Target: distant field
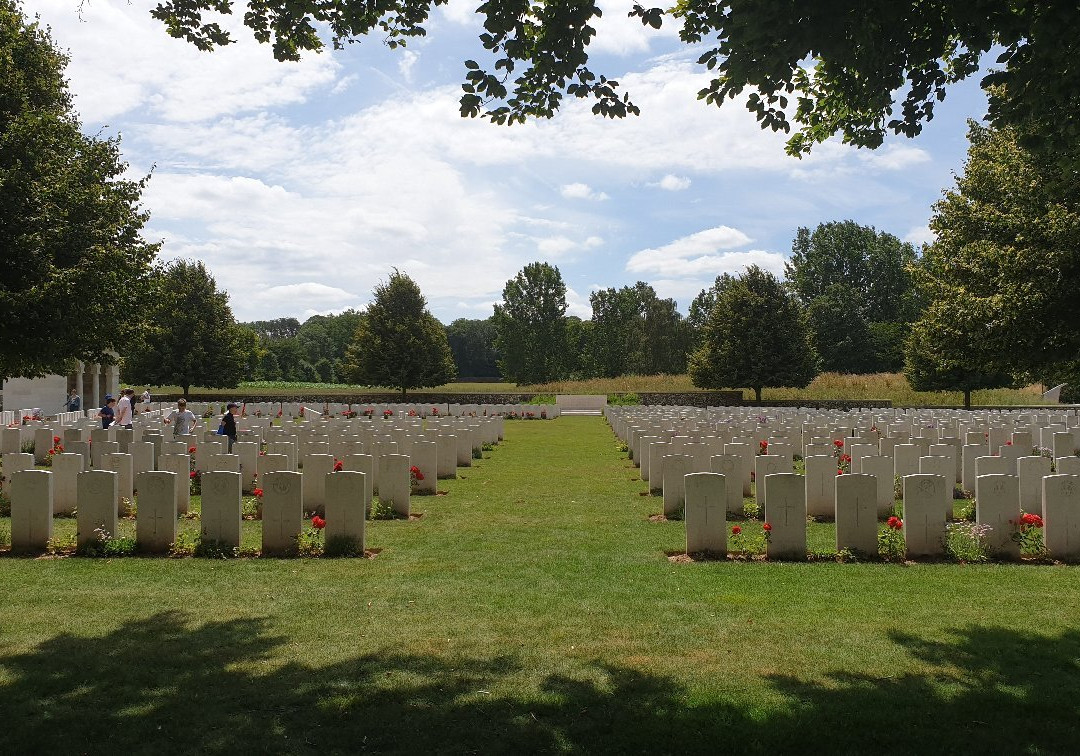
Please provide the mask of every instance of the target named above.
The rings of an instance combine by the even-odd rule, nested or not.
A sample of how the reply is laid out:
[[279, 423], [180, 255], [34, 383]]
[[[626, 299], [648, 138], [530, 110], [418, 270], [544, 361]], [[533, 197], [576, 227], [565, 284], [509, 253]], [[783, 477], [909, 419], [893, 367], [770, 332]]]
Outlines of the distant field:
[[[768, 388], [763, 391], [764, 400], [889, 400], [896, 406], [960, 406], [963, 402], [963, 392], [919, 392], [912, 389], [902, 374], [845, 375], [834, 373], [822, 373], [806, 389]], [[530, 385], [494, 382], [476, 383], [453, 383], [433, 388], [410, 391], [407, 396], [420, 397], [431, 394], [514, 393], [537, 394], [586, 394], [692, 392], [700, 390], [692, 385], [688, 375], [662, 375], [658, 376], [626, 376], [610, 379], [595, 379], [584, 381], [561, 381]], [[327, 397], [374, 393], [394, 393], [394, 389], [334, 384], [278, 382], [249, 382], [241, 384], [233, 393], [238, 397], [250, 394], [288, 397], [303, 393], [316, 393]], [[1033, 385], [1020, 389], [998, 389], [972, 392], [972, 404], [985, 406], [1042, 404], [1042, 386]], [[159, 394], [177, 394], [181, 389], [174, 386], [152, 389]], [[221, 394], [221, 390], [193, 388], [192, 394], [208, 393]], [[743, 388], [744, 399], [753, 399], [753, 391]]]

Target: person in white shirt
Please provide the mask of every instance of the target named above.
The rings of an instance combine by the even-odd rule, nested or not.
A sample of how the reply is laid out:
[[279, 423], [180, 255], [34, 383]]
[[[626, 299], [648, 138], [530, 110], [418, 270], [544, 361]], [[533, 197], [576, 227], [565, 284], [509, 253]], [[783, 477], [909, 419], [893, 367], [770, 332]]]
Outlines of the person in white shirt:
[[177, 403], [177, 407], [164, 421], [165, 424], [174, 424], [173, 433], [174, 437], [185, 435], [192, 433], [197, 422], [196, 416], [187, 407], [186, 399], [180, 398]]
[[133, 415], [132, 408], [132, 397], [135, 392], [131, 389], [124, 389], [116, 407], [116, 424], [118, 427], [132, 429], [132, 419]]
[[150, 410], [151, 398], [151, 394], [148, 387], [144, 391], [141, 397], [142, 402], [144, 406], [143, 409], [144, 412]]

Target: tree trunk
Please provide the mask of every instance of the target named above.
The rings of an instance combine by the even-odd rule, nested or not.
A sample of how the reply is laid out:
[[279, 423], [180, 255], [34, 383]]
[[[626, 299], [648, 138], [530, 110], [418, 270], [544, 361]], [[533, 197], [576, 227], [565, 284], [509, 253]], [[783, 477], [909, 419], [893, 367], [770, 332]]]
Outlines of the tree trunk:
[[181, 386], [182, 392], [182, 397], [186, 399], [188, 398], [188, 393], [190, 385], [191, 384], [185, 384]]
[[403, 401], [406, 397], [406, 394], [407, 390], [405, 387], [401, 387], [401, 397]]
[[754, 387], [756, 402], [760, 404], [762, 400], [762, 387]]
[[972, 392], [970, 388], [964, 388], [964, 408], [969, 411], [971, 407], [971, 394]]

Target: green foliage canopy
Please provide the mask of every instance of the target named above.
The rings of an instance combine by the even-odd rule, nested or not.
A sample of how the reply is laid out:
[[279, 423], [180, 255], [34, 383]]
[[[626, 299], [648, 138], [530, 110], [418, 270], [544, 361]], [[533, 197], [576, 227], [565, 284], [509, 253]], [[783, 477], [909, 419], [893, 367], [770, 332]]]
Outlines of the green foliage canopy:
[[[989, 117], [996, 126], [1030, 124], [1029, 143], [1053, 154], [1074, 143], [1080, 132], [1080, 53], [1074, 30], [1080, 27], [1080, 8], [1075, 3], [1017, 0], [866, 0], [856, 4], [817, 0], [681, 0], [669, 9], [636, 5], [630, 14], [649, 27], [660, 28], [667, 16], [679, 19], [682, 42], [705, 48], [697, 60], [715, 75], [697, 97], [717, 106], [748, 91], [746, 105], [763, 127], [790, 133], [787, 151], [798, 155], [839, 132], [846, 143], [878, 147], [888, 132], [917, 136], [950, 86], [977, 73], [987, 53], [1000, 50], [997, 69], [981, 81], [990, 94]], [[590, 69], [588, 50], [601, 12], [595, 1], [528, 3], [517, 0], [489, 0], [478, 7], [484, 29], [479, 38], [489, 64], [468, 60], [460, 105], [463, 116], [483, 115], [501, 124], [554, 115], [566, 96], [593, 100], [593, 113], [617, 118], [639, 111], [615, 81]], [[326, 45], [319, 32], [326, 29], [335, 48], [379, 30], [392, 48], [424, 35], [430, 9], [446, 0], [249, 0], [240, 3], [246, 24], [258, 41], [271, 44], [277, 60], [295, 60]], [[230, 34], [204, 12], [231, 14], [234, 4], [221, 0], [162, 0], [151, 13], [165, 23], [168, 33], [206, 50], [231, 42]]]
[[806, 387], [817, 374], [816, 361], [805, 325], [805, 316], [796, 299], [786, 291], [774, 275], [756, 266], [751, 266], [724, 288], [705, 327], [701, 346], [690, 356], [689, 373], [694, 385], [702, 388], [751, 387], [760, 402], [763, 387]]
[[456, 373], [444, 326], [431, 315], [418, 285], [407, 275], [395, 270], [387, 282], [376, 285], [371, 302], [360, 320], [353, 342], [348, 348], [342, 363], [341, 371], [345, 379], [366, 385], [391, 387], [399, 390], [404, 398], [409, 389], [438, 386], [453, 380]]
[[256, 336], [252, 331], [236, 323], [224, 292], [220, 292], [213, 277], [201, 261], [175, 260], [155, 270], [146, 321], [133, 348], [126, 353], [122, 369], [127, 382], [154, 385], [179, 385], [186, 396], [192, 385], [216, 388], [235, 388], [245, 377], [249, 357], [254, 349]]
[[[913, 387], [926, 389], [979, 388], [1009, 385], [1012, 376], [1039, 379], [1073, 371], [1068, 367], [1080, 362], [1080, 211], [1080, 179], [1057, 158], [1025, 149], [1015, 131], [991, 129], [973, 123], [970, 127], [968, 159], [955, 187], [936, 204], [931, 226], [938, 238], [925, 254], [919, 270], [920, 283], [931, 303], [915, 327], [908, 345], [906, 372]], [[1073, 147], [1071, 159], [1080, 158], [1080, 149]]]
[[567, 309], [566, 288], [558, 268], [547, 263], [537, 262], [525, 266], [514, 278], [509, 280], [504, 287], [502, 304], [495, 304], [493, 319], [496, 331], [495, 346], [501, 356], [499, 363], [501, 373], [508, 380], [519, 383], [541, 383], [560, 378], [565, 374], [567, 354], [567, 332], [565, 314]]
[[64, 372], [73, 358], [95, 363], [112, 361], [107, 351], [124, 349], [137, 327], [133, 314], [140, 311], [140, 298], [158, 245], [149, 244], [139, 235], [148, 216], [138, 208], [145, 182], [120, 179], [127, 167], [120, 159], [118, 140], [90, 138], [82, 134], [63, 75], [68, 58], [56, 49], [46, 29], [23, 18], [20, 6], [11, 0], [0, 0], [0, 345], [0, 377], [34, 377], [50, 372]]
[[499, 375], [498, 355], [494, 345], [496, 334], [494, 321], [490, 317], [484, 320], [459, 318], [446, 327], [447, 337], [459, 376], [475, 378], [491, 378]]

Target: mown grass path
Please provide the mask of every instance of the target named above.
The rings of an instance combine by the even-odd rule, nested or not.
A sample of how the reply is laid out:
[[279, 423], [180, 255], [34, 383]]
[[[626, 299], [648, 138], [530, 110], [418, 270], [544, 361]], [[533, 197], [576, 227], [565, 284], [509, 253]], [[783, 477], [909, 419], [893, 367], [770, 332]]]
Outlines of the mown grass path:
[[669, 563], [664, 554], [684, 546], [682, 524], [648, 522], [657, 509], [602, 419], [564, 417], [554, 421], [508, 422], [505, 442], [454, 481], [440, 483], [447, 496], [413, 499], [422, 520], [370, 523], [368, 544], [383, 551], [369, 560], [0, 559], [0, 751], [344, 753], [366, 751], [483, 753], [506, 752], [992, 752], [1071, 753], [1080, 740], [1080, 569], [1062, 567], [853, 564]]

